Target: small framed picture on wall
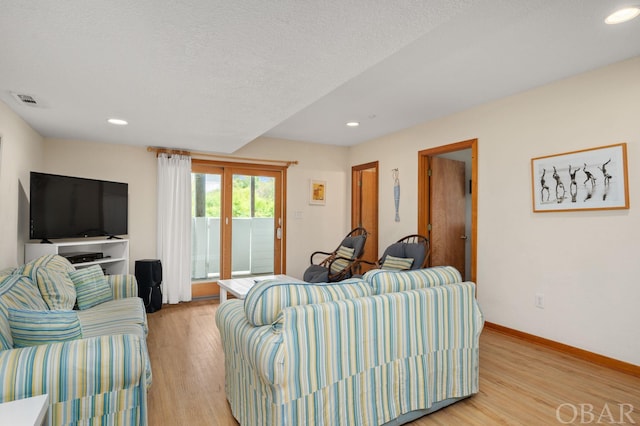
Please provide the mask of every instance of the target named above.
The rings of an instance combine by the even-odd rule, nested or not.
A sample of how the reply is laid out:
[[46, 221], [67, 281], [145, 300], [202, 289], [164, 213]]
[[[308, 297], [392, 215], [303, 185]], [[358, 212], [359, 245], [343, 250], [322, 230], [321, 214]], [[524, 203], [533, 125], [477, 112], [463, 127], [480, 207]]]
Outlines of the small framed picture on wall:
[[309, 204], [314, 205], [325, 205], [326, 201], [326, 181], [321, 180], [317, 180], [311, 179], [310, 181], [309, 196]]

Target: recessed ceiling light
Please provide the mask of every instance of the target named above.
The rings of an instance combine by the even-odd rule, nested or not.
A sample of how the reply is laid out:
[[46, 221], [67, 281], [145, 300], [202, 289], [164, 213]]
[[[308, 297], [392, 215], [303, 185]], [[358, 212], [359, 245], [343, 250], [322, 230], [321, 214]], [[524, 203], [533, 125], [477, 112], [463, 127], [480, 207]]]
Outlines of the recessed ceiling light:
[[107, 122], [114, 125], [123, 126], [127, 125], [128, 123], [126, 120], [114, 118], [111, 118], [107, 120]]
[[125, 120], [116, 118], [110, 118], [106, 121], [109, 123], [114, 125], [123, 126], [128, 124], [129, 123]]
[[616, 11], [610, 15], [605, 19], [605, 24], [617, 24], [625, 22], [633, 19], [640, 15], [640, 7], [628, 7]]
[[352, 122], [348, 122], [345, 124], [349, 127], [357, 127], [361, 124], [360, 123], [355, 121], [350, 121]]

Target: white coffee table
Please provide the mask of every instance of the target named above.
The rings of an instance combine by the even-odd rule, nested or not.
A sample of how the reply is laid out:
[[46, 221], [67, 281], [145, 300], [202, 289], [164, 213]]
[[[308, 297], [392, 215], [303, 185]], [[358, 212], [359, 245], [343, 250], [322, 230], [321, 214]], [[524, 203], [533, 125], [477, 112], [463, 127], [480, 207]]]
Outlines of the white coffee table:
[[49, 398], [47, 394], [37, 396], [8, 402], [0, 404], [0, 425], [27, 426], [38, 426], [47, 423], [47, 418], [49, 403]]
[[240, 278], [220, 280], [218, 282], [220, 289], [220, 304], [224, 303], [227, 299], [227, 293], [230, 293], [240, 299], [245, 299], [248, 292], [256, 283], [256, 281], [261, 281], [275, 279], [293, 282], [305, 282], [295, 278], [285, 275], [280, 274], [278, 275], [274, 275]]

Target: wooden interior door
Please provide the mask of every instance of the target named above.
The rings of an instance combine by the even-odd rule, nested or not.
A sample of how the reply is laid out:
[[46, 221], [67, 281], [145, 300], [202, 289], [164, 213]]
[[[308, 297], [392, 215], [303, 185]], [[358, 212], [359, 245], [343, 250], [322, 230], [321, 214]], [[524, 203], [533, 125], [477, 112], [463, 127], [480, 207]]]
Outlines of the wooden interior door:
[[429, 157], [430, 169], [429, 186], [431, 199], [429, 217], [429, 236], [431, 244], [430, 266], [448, 265], [453, 266], [465, 277], [465, 247], [467, 236], [465, 232], [465, 209], [466, 205], [465, 180], [465, 162], [436, 157]]
[[[468, 241], [469, 245], [468, 260], [469, 269], [464, 278], [477, 283], [477, 231], [478, 179], [478, 139], [470, 139], [463, 141], [418, 151], [418, 233], [431, 237], [428, 229], [431, 225], [432, 200], [431, 195], [431, 179], [429, 172], [432, 158], [436, 156], [449, 155], [463, 151], [470, 153], [470, 158], [466, 156], [465, 162], [470, 165], [470, 204], [470, 208], [467, 231], [469, 237]], [[432, 250], [438, 250], [432, 245]], [[433, 209], [438, 209], [437, 204]]]
[[[374, 263], [378, 258], [378, 161], [352, 167], [352, 228], [363, 227], [367, 230], [368, 234], [362, 259]], [[360, 274], [372, 268], [365, 264], [361, 266]]]

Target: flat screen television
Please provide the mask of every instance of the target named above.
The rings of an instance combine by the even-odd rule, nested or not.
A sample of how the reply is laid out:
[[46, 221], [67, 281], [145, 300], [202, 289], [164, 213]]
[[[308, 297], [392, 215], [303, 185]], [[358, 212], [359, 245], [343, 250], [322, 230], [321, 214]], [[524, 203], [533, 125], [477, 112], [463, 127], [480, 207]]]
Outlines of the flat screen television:
[[34, 172], [30, 172], [30, 239], [42, 239], [46, 243], [49, 239], [106, 236], [112, 237], [128, 234], [128, 184], [115, 182]]

